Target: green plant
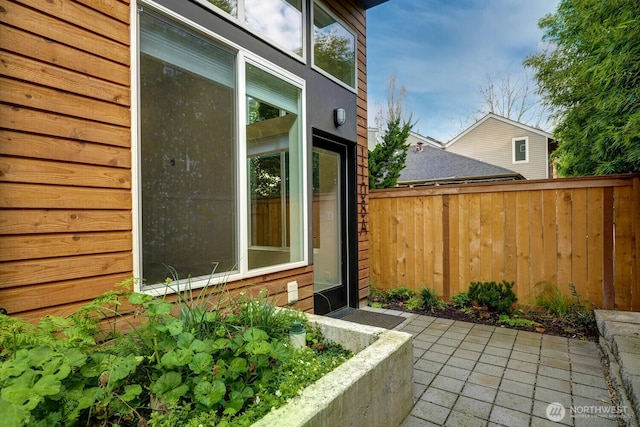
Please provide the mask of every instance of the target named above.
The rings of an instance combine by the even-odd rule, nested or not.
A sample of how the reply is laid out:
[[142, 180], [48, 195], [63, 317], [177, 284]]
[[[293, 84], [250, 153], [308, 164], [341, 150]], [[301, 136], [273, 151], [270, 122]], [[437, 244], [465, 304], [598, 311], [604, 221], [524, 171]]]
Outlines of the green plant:
[[467, 291], [462, 291], [457, 294], [451, 296], [451, 302], [454, 308], [461, 309], [466, 308], [471, 306], [471, 300]]
[[386, 295], [388, 300], [392, 302], [403, 302], [407, 301], [412, 297], [416, 295], [416, 291], [403, 287], [398, 287], [391, 289], [387, 290]]
[[536, 286], [541, 289], [536, 294], [534, 302], [536, 306], [543, 308], [552, 314], [564, 316], [566, 315], [571, 311], [572, 301], [571, 297], [564, 294], [560, 291], [556, 285], [544, 282]]
[[510, 316], [506, 314], [500, 314], [499, 316], [498, 323], [502, 325], [507, 325], [511, 327], [534, 327], [539, 325], [538, 323], [532, 320], [525, 318], [521, 318], [518, 314], [514, 314]]
[[435, 290], [431, 288], [423, 288], [421, 291], [421, 296], [423, 303], [423, 307], [433, 312], [437, 310], [443, 310], [446, 306], [445, 302], [440, 299], [437, 294]]
[[[256, 298], [231, 298], [223, 287], [210, 290], [218, 295], [215, 301], [201, 292], [194, 296], [189, 289], [181, 290], [176, 302], [139, 293], [111, 292], [97, 299], [69, 318], [44, 318], [38, 326], [0, 314], [0, 409], [5, 426], [116, 425], [189, 425], [192, 419], [206, 421], [207, 425], [247, 425], [252, 422], [237, 422], [235, 418], [247, 420], [249, 415], [259, 417], [286, 400], [265, 398], [272, 392], [276, 394], [283, 380], [293, 370], [285, 367], [302, 354], [287, 345], [288, 331], [295, 319], [306, 325], [313, 344], [314, 373], [322, 373], [349, 357], [348, 353], [327, 342], [309, 325], [302, 313], [277, 309], [268, 303], [265, 292]], [[104, 342], [96, 342], [93, 337], [99, 330], [99, 319], [110, 315], [111, 329]], [[124, 299], [132, 306], [137, 318], [135, 325], [118, 311]], [[298, 372], [296, 390], [306, 387], [305, 376]], [[129, 326], [130, 332], [124, 335], [116, 324]], [[260, 406], [260, 396], [271, 404], [267, 407]], [[224, 298], [225, 305], [218, 304]]]
[[518, 300], [512, 289], [515, 283], [511, 282], [501, 281], [501, 283], [491, 282], [475, 282], [471, 283], [468, 293], [470, 299], [480, 306], [487, 307], [488, 310], [500, 314], [510, 314], [512, 310], [512, 306]]
[[405, 307], [409, 310], [422, 310], [424, 307], [424, 300], [420, 297], [418, 296], [414, 296], [408, 299], [405, 305]]
[[597, 326], [593, 310], [598, 307], [593, 302], [587, 301], [590, 306], [589, 308], [582, 302], [574, 284], [569, 285], [573, 301], [568, 316], [574, 325], [587, 331], [593, 334], [597, 331]]

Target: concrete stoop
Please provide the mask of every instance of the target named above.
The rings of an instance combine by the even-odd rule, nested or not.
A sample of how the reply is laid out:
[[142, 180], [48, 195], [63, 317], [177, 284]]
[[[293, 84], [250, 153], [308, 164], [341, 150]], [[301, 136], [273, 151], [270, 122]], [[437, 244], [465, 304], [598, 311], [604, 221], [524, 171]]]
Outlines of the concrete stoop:
[[620, 405], [627, 407], [630, 415], [626, 420], [628, 426], [638, 427], [638, 414], [640, 414], [640, 313], [634, 312], [603, 310], [595, 310], [596, 321], [600, 336], [600, 344], [609, 361], [610, 376], [617, 390], [621, 400]]

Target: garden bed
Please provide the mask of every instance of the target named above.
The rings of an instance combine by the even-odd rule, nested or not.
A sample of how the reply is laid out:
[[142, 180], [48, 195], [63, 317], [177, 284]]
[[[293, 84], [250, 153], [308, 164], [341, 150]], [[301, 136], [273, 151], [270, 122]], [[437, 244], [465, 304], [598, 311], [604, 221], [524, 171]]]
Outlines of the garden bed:
[[309, 321], [318, 326], [326, 338], [356, 353], [353, 357], [305, 389], [301, 394], [286, 405], [272, 412], [254, 424], [254, 427], [285, 426], [319, 427], [337, 425], [399, 425], [409, 413], [413, 404], [412, 388], [413, 384], [412, 342], [410, 334], [313, 315], [309, 315]]

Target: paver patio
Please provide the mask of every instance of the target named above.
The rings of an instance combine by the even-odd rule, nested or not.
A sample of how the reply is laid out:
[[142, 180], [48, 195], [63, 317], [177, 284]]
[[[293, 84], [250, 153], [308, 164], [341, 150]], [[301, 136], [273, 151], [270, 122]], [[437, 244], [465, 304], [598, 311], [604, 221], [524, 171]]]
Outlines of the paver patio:
[[[401, 427], [426, 426], [550, 426], [554, 425], [612, 427], [618, 426], [617, 416], [611, 415], [618, 407], [613, 406], [607, 386], [599, 348], [592, 342], [536, 333], [386, 310], [381, 312], [404, 316], [408, 319], [395, 329], [413, 334], [414, 378], [413, 390], [414, 407]], [[557, 423], [547, 416], [547, 409], [552, 410], [550, 418], [555, 419], [561, 415], [561, 406], [550, 407], [551, 402], [561, 404], [565, 414]], [[571, 407], [582, 413], [572, 414]]]

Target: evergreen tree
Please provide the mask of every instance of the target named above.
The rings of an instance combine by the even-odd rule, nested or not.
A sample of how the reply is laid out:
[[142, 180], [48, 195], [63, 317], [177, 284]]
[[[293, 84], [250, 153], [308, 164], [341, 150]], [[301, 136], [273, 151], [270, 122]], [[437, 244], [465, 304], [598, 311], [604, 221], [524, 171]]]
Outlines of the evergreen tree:
[[396, 85], [397, 81], [395, 73], [390, 76], [387, 85], [387, 109], [386, 114], [379, 110], [376, 118], [379, 128], [386, 126], [383, 136], [382, 142], [376, 145], [373, 151], [369, 151], [369, 188], [374, 189], [395, 187], [401, 171], [405, 168], [408, 148], [406, 142], [410, 132], [415, 124], [411, 120], [411, 115], [406, 121], [403, 117], [403, 100], [407, 89], [402, 85], [399, 89]]
[[406, 142], [413, 125], [409, 122], [402, 122], [401, 117], [397, 117], [387, 123], [387, 129], [380, 144], [377, 144], [373, 151], [369, 151], [369, 187], [373, 189], [388, 188], [395, 187], [401, 171], [406, 165], [407, 152], [409, 147]]
[[640, 172], [640, 0], [561, 0], [556, 12], [541, 19], [539, 25], [545, 32], [543, 38], [550, 46], [549, 50], [526, 58], [525, 65], [533, 68], [545, 101], [554, 111], [558, 123], [553, 135], [558, 139], [559, 149], [555, 152], [558, 174], [572, 176]]

